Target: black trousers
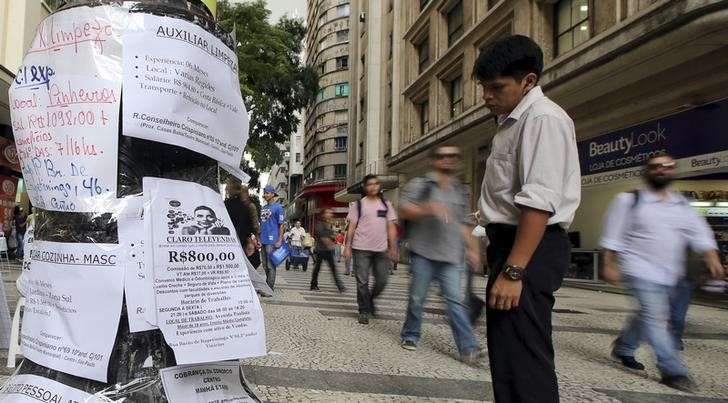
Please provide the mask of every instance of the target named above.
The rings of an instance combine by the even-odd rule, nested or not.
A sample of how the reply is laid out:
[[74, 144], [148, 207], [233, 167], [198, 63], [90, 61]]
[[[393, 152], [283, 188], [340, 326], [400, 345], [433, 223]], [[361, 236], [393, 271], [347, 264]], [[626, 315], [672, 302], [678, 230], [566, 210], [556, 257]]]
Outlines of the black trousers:
[[[551, 314], [555, 299], [553, 294], [560, 286], [570, 261], [570, 244], [566, 232], [556, 224], [548, 227], [541, 241], [528, 264], [518, 308], [507, 311], [486, 308], [488, 349], [495, 401], [499, 403], [550, 403], [559, 401], [558, 383], [555, 371], [552, 332]], [[516, 226], [493, 224], [487, 227], [490, 244], [488, 248], [489, 275], [486, 293], [488, 299], [494, 282], [501, 272], [515, 241]]]
[[334, 250], [317, 250], [316, 253], [317, 257], [312, 275], [311, 283], [311, 287], [318, 287], [318, 277], [322, 263], [325, 261], [329, 264], [335, 282], [338, 289], [342, 290], [344, 287], [336, 271], [334, 260]]

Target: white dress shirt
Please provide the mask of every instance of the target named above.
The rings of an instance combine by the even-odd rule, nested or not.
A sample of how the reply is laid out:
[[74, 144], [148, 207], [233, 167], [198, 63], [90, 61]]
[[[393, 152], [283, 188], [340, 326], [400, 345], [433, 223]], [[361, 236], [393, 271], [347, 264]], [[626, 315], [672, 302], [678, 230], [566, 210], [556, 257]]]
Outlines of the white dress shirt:
[[712, 232], [705, 219], [699, 216], [690, 206], [685, 197], [676, 192], [670, 192], [669, 197], [663, 200], [658, 194], [646, 189], [641, 189], [638, 203], [634, 205], [634, 193], [621, 193], [615, 197], [605, 216], [600, 244], [602, 248], [617, 252], [618, 263], [623, 274], [646, 280], [653, 283], [672, 286], [685, 274], [686, 262], [686, 252], [688, 247], [699, 253], [718, 248]]
[[541, 88], [537, 86], [528, 92], [512, 112], [498, 117], [498, 130], [492, 142], [492, 150], [488, 158], [479, 201], [480, 224], [497, 223], [518, 225], [521, 205], [551, 213], [547, 225], [558, 224], [566, 229], [572, 222], [580, 201], [580, 169], [573, 121], [562, 108], [543, 95]]

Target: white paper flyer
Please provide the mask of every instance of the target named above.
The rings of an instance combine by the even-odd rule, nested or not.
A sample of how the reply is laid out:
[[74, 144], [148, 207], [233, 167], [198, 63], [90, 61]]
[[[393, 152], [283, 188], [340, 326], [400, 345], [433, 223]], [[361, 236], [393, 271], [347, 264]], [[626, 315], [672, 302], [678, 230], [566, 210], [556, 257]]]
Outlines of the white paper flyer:
[[0, 391], [0, 403], [30, 403], [47, 402], [70, 403], [101, 403], [106, 401], [93, 396], [90, 394], [44, 377], [34, 375], [25, 374], [12, 376], [7, 383], [5, 383]]
[[31, 254], [32, 269], [26, 273], [28, 290], [21, 329], [21, 349], [24, 356], [39, 364], [73, 375], [105, 382], [107, 377], [107, 370], [119, 323], [122, 305], [124, 276], [122, 247], [117, 244], [63, 243], [35, 240]]
[[239, 166], [248, 136], [248, 115], [243, 102], [240, 90], [237, 55], [212, 34], [189, 22], [177, 19], [146, 14], [136, 14], [124, 34], [124, 75], [123, 126], [125, 135], [184, 147], [208, 156], [228, 165]]
[[144, 195], [151, 200], [152, 233], [157, 322], [167, 342], [174, 350], [177, 363], [188, 364], [217, 361], [265, 355], [265, 331], [263, 313], [244, 262], [244, 255], [221, 197], [217, 192], [198, 184], [168, 179], [143, 178]]
[[93, 8], [78, 7], [52, 14], [41, 23], [9, 91], [9, 100], [13, 131], [26, 188], [33, 205], [47, 210], [77, 212], [91, 212], [106, 211], [116, 195], [119, 112], [121, 101], [122, 62], [121, 32], [129, 14], [118, 7], [102, 6]]
[[118, 226], [119, 242], [124, 248], [126, 253], [125, 260], [125, 273], [124, 290], [126, 299], [127, 313], [130, 332], [140, 332], [158, 328], [150, 323], [144, 317], [148, 309], [155, 309], [154, 305], [149, 306], [149, 301], [153, 299], [153, 274], [145, 261], [145, 246], [144, 203], [146, 199], [142, 196], [123, 198], [123, 207], [118, 218]]
[[172, 367], [161, 369], [160, 373], [167, 398], [170, 403], [218, 403], [222, 402], [237, 403], [251, 403], [256, 402], [246, 391], [241, 380], [239, 363], [234, 361], [197, 365], [189, 365]]

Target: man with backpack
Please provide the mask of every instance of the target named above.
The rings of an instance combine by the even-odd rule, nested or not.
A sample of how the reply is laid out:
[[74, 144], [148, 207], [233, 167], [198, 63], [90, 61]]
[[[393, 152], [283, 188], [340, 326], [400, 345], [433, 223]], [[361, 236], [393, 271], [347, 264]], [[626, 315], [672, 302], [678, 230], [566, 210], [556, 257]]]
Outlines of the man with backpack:
[[679, 290], [678, 284], [685, 275], [686, 251], [688, 247], [701, 255], [713, 278], [724, 278], [725, 271], [720, 262], [717, 246], [711, 230], [704, 219], [693, 210], [683, 195], [678, 192], [668, 190], [668, 186], [675, 176], [676, 163], [673, 157], [661, 152], [648, 160], [645, 173], [646, 187], [634, 192], [620, 193], [613, 201], [606, 215], [600, 245], [603, 249], [604, 261], [603, 277], [610, 282], [616, 282], [623, 278], [640, 306], [613, 345], [612, 356], [620, 360], [623, 365], [631, 369], [644, 370], [644, 365], [633, 358], [641, 339], [645, 339], [655, 353], [663, 384], [685, 392], [693, 392], [696, 386], [688, 376], [688, 371], [678, 353], [679, 342], [670, 333], [670, 314]]
[[473, 366], [484, 354], [470, 324], [468, 307], [465, 302], [461, 281], [464, 273], [464, 261], [466, 256], [470, 265], [479, 266], [479, 252], [476, 239], [471, 235], [473, 225], [467, 221], [465, 194], [465, 189], [454, 175], [460, 165], [461, 153], [457, 146], [440, 146], [433, 149], [430, 155], [433, 170], [426, 176], [412, 179], [406, 186], [401, 197], [400, 218], [406, 220], [405, 237], [409, 240], [411, 257], [411, 273], [409, 298], [405, 322], [401, 331], [401, 347], [411, 351], [415, 351], [421, 336], [422, 314], [426, 297], [432, 281], [437, 280], [447, 305], [447, 315], [459, 353], [460, 360]]
[[[381, 194], [381, 186], [377, 175], [370, 174], [363, 177], [362, 184], [364, 197], [351, 205], [347, 218], [349, 223], [344, 252], [344, 259], [352, 259], [357, 283], [357, 299], [359, 314], [358, 323], [363, 324], [368, 324], [370, 315], [375, 315], [374, 299], [383, 291], [388, 279], [388, 271], [392, 260], [397, 260], [396, 235], [395, 222], [397, 218], [394, 209], [389, 201], [385, 201]], [[372, 291], [369, 288], [369, 277], [372, 269], [375, 281]]]

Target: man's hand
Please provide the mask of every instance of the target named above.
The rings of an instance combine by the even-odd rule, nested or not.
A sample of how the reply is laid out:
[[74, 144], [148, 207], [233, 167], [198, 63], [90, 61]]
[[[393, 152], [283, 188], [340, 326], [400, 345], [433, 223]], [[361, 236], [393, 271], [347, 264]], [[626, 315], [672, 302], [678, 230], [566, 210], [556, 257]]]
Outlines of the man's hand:
[[282, 246], [282, 242], [283, 241], [279, 240], [275, 243], [275, 249], [277, 249], [281, 247]]
[[466, 261], [470, 264], [473, 269], [480, 267], [481, 263], [480, 254], [478, 249], [468, 248], [466, 250]]
[[397, 262], [399, 259], [399, 255], [398, 251], [396, 247], [390, 247], [389, 250], [389, 255], [391, 260], [395, 262]]
[[506, 277], [504, 273], [501, 273], [496, 279], [490, 293], [490, 297], [488, 302], [491, 309], [502, 310], [506, 311], [518, 307], [523, 286], [522, 281], [514, 281]]
[[705, 262], [710, 272], [713, 279], [721, 280], [725, 278], [725, 269], [721, 264], [718, 252], [715, 250], [710, 250], [705, 253]]
[[602, 272], [602, 276], [605, 281], [611, 284], [615, 284], [619, 283], [622, 279], [621, 272], [619, 268], [616, 264], [611, 264], [605, 263]]
[[352, 255], [352, 251], [351, 246], [347, 246], [349, 245], [345, 246], [343, 253], [343, 256], [346, 260], [351, 259]]

